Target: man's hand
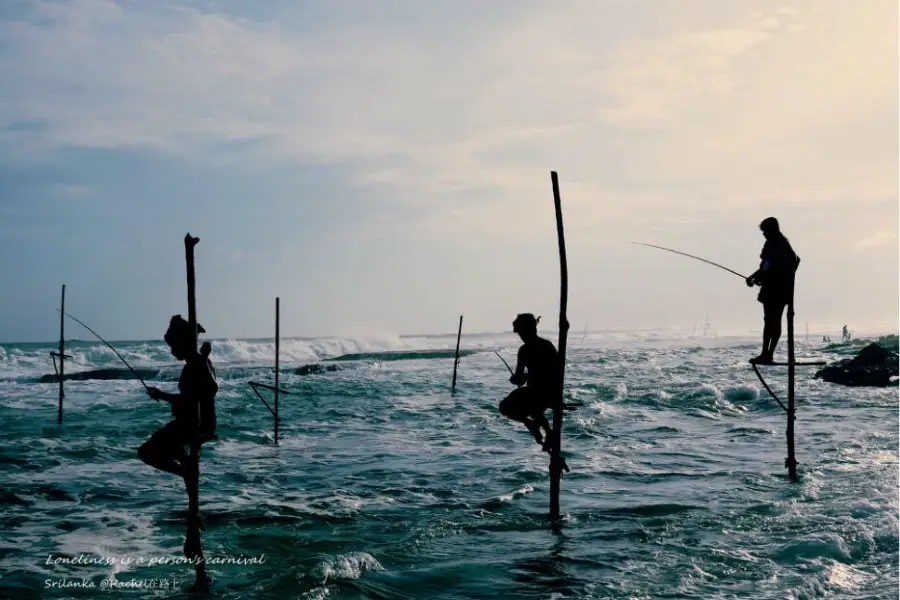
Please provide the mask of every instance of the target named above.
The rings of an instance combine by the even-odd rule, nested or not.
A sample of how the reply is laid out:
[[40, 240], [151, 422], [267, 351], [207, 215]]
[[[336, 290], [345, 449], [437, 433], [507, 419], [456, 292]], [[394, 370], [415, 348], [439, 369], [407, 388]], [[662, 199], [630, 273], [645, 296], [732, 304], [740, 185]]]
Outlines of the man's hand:
[[524, 375], [520, 376], [513, 374], [509, 379], [510, 383], [515, 385], [520, 386], [526, 383], [526, 378]]
[[165, 398], [165, 392], [162, 391], [155, 387], [147, 387], [147, 392], [150, 398], [158, 401]]
[[749, 288], [754, 286], [756, 282], [752, 275], [746, 278], [746, 284]]

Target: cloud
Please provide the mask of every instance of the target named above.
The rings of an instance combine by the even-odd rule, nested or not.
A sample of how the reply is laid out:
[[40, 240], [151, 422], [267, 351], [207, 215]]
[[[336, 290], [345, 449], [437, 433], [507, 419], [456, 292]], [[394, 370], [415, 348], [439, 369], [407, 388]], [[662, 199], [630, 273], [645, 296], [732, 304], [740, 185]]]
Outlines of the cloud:
[[855, 247], [860, 250], [864, 250], [889, 244], [897, 240], [898, 236], [896, 231], [882, 230], [860, 239], [856, 242]]
[[514, 214], [518, 233], [544, 228], [550, 169], [559, 169], [567, 211], [574, 227], [590, 228], [673, 219], [684, 221], [754, 207], [765, 201], [806, 204], [896, 198], [897, 68], [893, 3], [872, 1], [862, 8], [850, 4], [817, 2], [733, 4], [695, 1], [682, 5], [643, 2], [579, 3], [562, 12], [543, 3], [525, 4], [497, 25], [480, 27], [477, 18], [445, 26], [419, 12], [406, 30], [341, 19], [297, 32], [280, 20], [249, 20], [184, 5], [125, 4], [104, 0], [30, 3], [27, 15], [0, 23], [7, 49], [0, 57], [0, 77], [18, 84], [0, 89], [0, 150], [39, 156], [67, 147], [143, 148], [180, 158], [253, 170], [272, 164], [341, 165], [350, 167], [350, 184], [370, 190], [372, 204], [410, 208], [394, 224], [429, 236], [500, 231]]

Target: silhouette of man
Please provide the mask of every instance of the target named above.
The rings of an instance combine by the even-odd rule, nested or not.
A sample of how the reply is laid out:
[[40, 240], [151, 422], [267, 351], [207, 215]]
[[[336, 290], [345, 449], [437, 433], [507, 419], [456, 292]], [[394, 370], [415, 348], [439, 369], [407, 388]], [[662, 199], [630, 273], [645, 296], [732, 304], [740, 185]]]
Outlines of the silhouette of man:
[[784, 308], [788, 303], [793, 287], [795, 273], [801, 260], [795, 253], [788, 240], [781, 232], [777, 219], [769, 216], [761, 222], [759, 226], [766, 240], [760, 255], [761, 261], [760, 268], [746, 279], [747, 286], [761, 285], [757, 300], [763, 304], [764, 314], [763, 347], [759, 356], [750, 361], [755, 364], [772, 364], [775, 350], [781, 334], [781, 324]]
[[[187, 472], [184, 462], [188, 456], [184, 448], [199, 437], [201, 443], [215, 438], [216, 422], [214, 399], [218, 389], [212, 364], [208, 357], [211, 350], [209, 343], [204, 343], [199, 354], [193, 346], [194, 340], [189, 323], [178, 314], [171, 318], [169, 326], [164, 338], [176, 359], [186, 361], [178, 382], [179, 394], [168, 393], [153, 387], [148, 388], [148, 395], [155, 400], [163, 400], [171, 404], [173, 420], [158, 430], [139, 448], [138, 453], [142, 461], [155, 468], [185, 478]], [[197, 332], [206, 333], [198, 323]]]
[[843, 341], [847, 341], [850, 339], [850, 335], [847, 328], [847, 325], [844, 325], [842, 331], [842, 343]]
[[[523, 341], [523, 345], [519, 348], [516, 369], [509, 381], [519, 387], [511, 392], [499, 405], [499, 411], [506, 417], [524, 423], [537, 443], [544, 445], [544, 450], [549, 450], [551, 428], [544, 411], [553, 406], [555, 397], [558, 393], [559, 377], [559, 363], [557, 350], [551, 342], [537, 335], [537, 324], [540, 319], [529, 313], [518, 314], [513, 323], [513, 329]], [[545, 443], [541, 433], [542, 427], [548, 436]]]

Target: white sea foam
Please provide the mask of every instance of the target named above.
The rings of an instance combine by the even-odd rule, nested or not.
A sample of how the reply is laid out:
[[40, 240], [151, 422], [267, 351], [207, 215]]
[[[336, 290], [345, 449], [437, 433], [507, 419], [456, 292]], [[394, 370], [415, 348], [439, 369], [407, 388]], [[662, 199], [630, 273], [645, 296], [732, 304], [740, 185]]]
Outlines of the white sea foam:
[[370, 554], [365, 552], [353, 552], [328, 559], [319, 564], [314, 571], [316, 577], [324, 586], [330, 579], [349, 580], [357, 580], [365, 571], [383, 571], [384, 567]]
[[[283, 338], [280, 342], [280, 361], [286, 365], [304, 364], [351, 354], [422, 350], [454, 350], [456, 342], [456, 335], [430, 335], [408, 336], [382, 333], [355, 337]], [[592, 331], [585, 335], [570, 335], [567, 348], [573, 353], [583, 349], [618, 349], [636, 347], [660, 348], [721, 347], [759, 344], [759, 333], [753, 330], [722, 331], [710, 336], [694, 335], [688, 330], [677, 328], [660, 328], [651, 330], [611, 330]], [[34, 377], [54, 373], [50, 352], [56, 349], [57, 343], [0, 346], [0, 379]], [[254, 366], [274, 364], [275, 348], [274, 339], [212, 339], [213, 359], [216, 364]], [[66, 372], [107, 368], [125, 368], [111, 349], [98, 341], [69, 341], [66, 350]], [[121, 355], [135, 368], [156, 368], [177, 365], [168, 348], [161, 340], [112, 342]], [[517, 335], [510, 333], [463, 333], [460, 349], [479, 351], [497, 350], [507, 354], [514, 353], [521, 343]], [[558, 338], [557, 331], [541, 330], [541, 335], [555, 342]], [[810, 353], [821, 345], [810, 344]], [[803, 339], [798, 339], [798, 347], [804, 347]]]

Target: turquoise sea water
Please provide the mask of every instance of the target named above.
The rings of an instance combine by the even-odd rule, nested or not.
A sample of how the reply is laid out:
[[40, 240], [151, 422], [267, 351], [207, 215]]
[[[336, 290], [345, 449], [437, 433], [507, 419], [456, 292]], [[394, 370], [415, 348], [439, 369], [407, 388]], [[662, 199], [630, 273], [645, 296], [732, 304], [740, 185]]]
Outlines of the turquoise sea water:
[[[213, 340], [213, 356], [220, 382], [217, 406], [220, 439], [203, 450], [200, 506], [206, 527], [202, 540], [217, 598], [743, 598], [898, 598], [898, 389], [845, 388], [812, 380], [813, 369], [798, 370], [797, 454], [802, 479], [787, 480], [784, 413], [760, 386], [746, 361], [759, 350], [757, 337], [701, 338], [647, 332], [570, 335], [566, 376], [568, 397], [584, 404], [565, 418], [563, 449], [572, 472], [562, 479], [563, 522], [556, 528], [548, 524], [548, 460], [524, 428], [498, 415], [497, 404], [512, 388], [494, 348], [513, 364], [518, 341], [511, 335], [464, 335], [457, 393], [450, 395], [455, 336], [353, 340], [283, 340], [281, 385], [293, 393], [282, 398], [280, 444], [273, 445], [272, 418], [246, 382], [272, 383], [273, 341]], [[96, 379], [66, 381], [65, 423], [56, 425], [56, 384], [38, 382], [53, 370], [47, 345], [0, 345], [0, 597], [184, 597], [194, 574], [189, 565], [165, 563], [181, 558], [187, 500], [181, 483], [140, 463], [135, 449], [169, 418], [165, 405], [152, 402], [108, 349], [95, 342], [68, 342], [66, 373], [115, 368]], [[162, 389], [174, 390], [180, 368], [159, 341], [116, 343], [123, 355]], [[831, 360], [855, 353], [859, 346], [800, 346], [797, 355]], [[119, 582], [165, 580], [170, 589], [100, 589], [111, 577]], [[786, 370], [767, 366], [765, 374], [776, 393], [786, 389]], [[336, 369], [302, 376], [290, 370], [316, 362]]]

